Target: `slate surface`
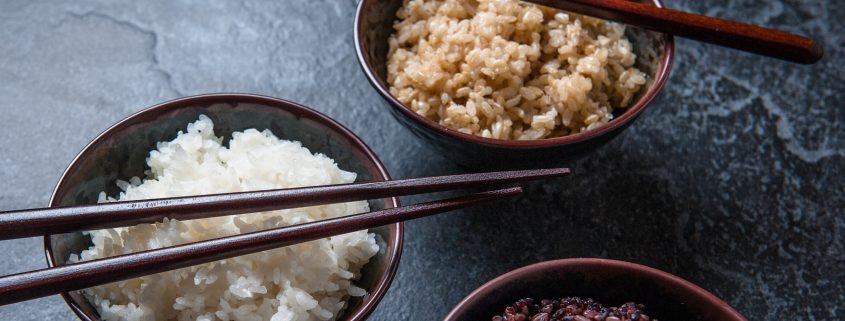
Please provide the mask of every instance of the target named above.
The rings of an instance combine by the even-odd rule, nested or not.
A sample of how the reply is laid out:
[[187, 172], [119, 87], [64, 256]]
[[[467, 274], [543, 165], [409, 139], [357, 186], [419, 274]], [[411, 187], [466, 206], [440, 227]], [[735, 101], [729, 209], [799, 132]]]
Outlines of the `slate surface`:
[[[843, 59], [845, 5], [835, 1], [737, 1], [725, 2], [669, 1], [670, 7], [766, 25], [815, 36], [826, 45], [826, 59], [812, 67], [800, 66], [679, 39], [672, 77], [659, 98], [623, 136], [589, 157], [571, 164], [576, 174], [569, 178], [528, 186], [528, 194], [521, 200], [408, 223], [402, 266], [390, 290], [371, 320], [438, 320], [466, 294], [489, 279], [517, 267], [549, 259], [588, 256], [630, 260], [672, 272], [714, 292], [752, 320], [840, 320], [845, 314], [845, 215], [845, 125]], [[370, 144], [396, 178], [455, 173], [462, 171], [421, 144], [389, 116], [360, 71], [353, 52], [351, 31], [356, 1], [73, 1], [43, 1], [5, 0], [0, 5], [0, 147], [0, 209], [13, 209], [44, 206], [62, 170], [88, 141], [111, 124], [147, 106], [186, 95], [215, 92], [249, 92], [285, 98], [308, 105], [342, 122]], [[0, 273], [6, 274], [45, 267], [39, 238], [0, 242]], [[75, 320], [57, 296], [0, 308], [0, 320]]]

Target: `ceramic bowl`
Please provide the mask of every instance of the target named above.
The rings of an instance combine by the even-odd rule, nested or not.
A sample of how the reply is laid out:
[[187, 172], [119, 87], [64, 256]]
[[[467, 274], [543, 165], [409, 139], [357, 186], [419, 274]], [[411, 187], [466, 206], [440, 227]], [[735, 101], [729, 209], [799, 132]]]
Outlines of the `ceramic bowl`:
[[[313, 153], [322, 153], [335, 160], [342, 169], [358, 173], [358, 182], [389, 180], [389, 173], [365, 143], [337, 122], [309, 108], [290, 102], [269, 97], [241, 94], [210, 94], [179, 99], [154, 106], [132, 115], [109, 128], [85, 147], [71, 163], [58, 183], [50, 201], [50, 206], [64, 206], [96, 203], [101, 190], [112, 196], [117, 193], [116, 179], [126, 180], [134, 176], [142, 177], [146, 166], [145, 159], [157, 142], [171, 140], [191, 122], [195, 121], [201, 113], [213, 119], [216, 134], [228, 140], [232, 132], [250, 128], [269, 129], [280, 138], [299, 141]], [[397, 269], [403, 242], [403, 225], [400, 223], [369, 230], [376, 234], [381, 250], [363, 269], [361, 279], [355, 284], [367, 290], [368, 296], [350, 299], [344, 313], [338, 320], [364, 320], [376, 306], [389, 286]], [[78, 253], [90, 246], [90, 238], [80, 233], [46, 235], [44, 242], [48, 263], [52, 266], [64, 264], [71, 253]], [[61, 294], [68, 305], [81, 320], [90, 321], [101, 320], [93, 306], [77, 292]], [[371, 210], [400, 206], [398, 197], [370, 201]]]
[[[392, 26], [396, 18], [396, 13], [403, 0], [361, 0], [358, 5], [354, 25], [354, 39], [358, 61], [367, 78], [386, 103], [388, 110], [402, 125], [445, 157], [463, 166], [478, 169], [494, 169], [556, 166], [565, 161], [587, 154], [614, 138], [633, 122], [654, 99], [668, 78], [674, 55], [673, 36], [631, 27], [627, 28], [626, 34], [632, 42], [638, 58], [635, 66], [648, 75], [648, 82], [630, 106], [618, 113], [608, 125], [578, 134], [538, 140], [501, 140], [470, 135], [448, 128], [415, 113], [390, 94], [386, 68], [389, 36], [394, 32]], [[662, 8], [660, 0], [639, 0]]]
[[591, 298], [607, 306], [618, 306], [627, 302], [641, 303], [645, 305], [645, 313], [654, 319], [662, 320], [709, 321], [748, 321], [744, 317], [723, 301], [707, 291], [674, 275], [642, 265], [614, 260], [590, 258], [577, 258], [548, 261], [531, 265], [511, 271], [488, 282], [467, 296], [445, 317], [444, 321], [466, 321], [489, 320], [495, 315], [502, 313], [506, 307], [520, 299], [529, 297], [537, 300], [576, 296]]

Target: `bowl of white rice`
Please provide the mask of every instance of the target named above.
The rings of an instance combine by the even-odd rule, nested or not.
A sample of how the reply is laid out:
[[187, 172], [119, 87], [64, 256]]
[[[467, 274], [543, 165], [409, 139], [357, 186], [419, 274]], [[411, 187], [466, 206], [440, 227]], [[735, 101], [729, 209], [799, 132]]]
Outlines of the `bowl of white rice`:
[[[54, 191], [50, 206], [62, 206], [154, 198], [388, 180], [390, 175], [365, 143], [337, 122], [304, 106], [275, 98], [242, 94], [210, 94], [179, 99], [148, 108], [117, 123], [93, 140], [70, 164]], [[398, 266], [403, 240], [403, 224], [395, 224], [286, 247], [104, 285], [61, 295], [82, 321], [248, 320], [287, 321], [312, 320], [363, 320], [371, 313], [389, 287]], [[398, 198], [381, 199], [186, 221], [171, 220], [128, 227], [46, 236], [44, 242], [49, 265], [53, 266], [176, 245], [398, 206]]]
[[[370, 82], [385, 100], [392, 115], [413, 133], [455, 162], [473, 168], [499, 168], [553, 166], [565, 160], [584, 155], [616, 136], [634, 120], [655, 97], [668, 77], [673, 58], [674, 44], [672, 36], [516, 0], [360, 0], [356, 15], [354, 36], [359, 63]], [[660, 0], [640, 0], [645, 3], [662, 6]]]

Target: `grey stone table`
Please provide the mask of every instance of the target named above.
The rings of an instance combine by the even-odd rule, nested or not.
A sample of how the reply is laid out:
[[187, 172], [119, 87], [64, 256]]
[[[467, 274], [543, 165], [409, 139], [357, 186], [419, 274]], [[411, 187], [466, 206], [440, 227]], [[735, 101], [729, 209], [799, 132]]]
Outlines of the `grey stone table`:
[[[576, 173], [569, 178], [527, 186], [527, 196], [513, 202], [409, 222], [402, 262], [393, 285], [371, 320], [438, 320], [466, 294], [489, 279], [517, 267], [545, 260], [569, 257], [606, 257], [638, 262], [675, 273], [714, 292], [752, 320], [839, 320], [845, 318], [845, 109], [844, 4], [837, 1], [667, 1], [670, 7], [770, 26], [814, 36], [826, 45], [826, 59], [814, 66], [799, 66], [680, 39], [671, 80], [656, 101], [627, 132], [598, 152], [571, 164]], [[351, 43], [355, 0], [303, 1], [46, 1], [6, 0], [0, 3], [0, 111], [0, 210], [45, 206], [56, 180], [77, 152], [91, 139], [117, 120], [148, 106], [182, 96], [214, 92], [249, 92], [284, 98], [306, 104], [342, 122], [370, 144], [396, 178], [455, 173], [462, 170], [420, 144], [389, 116], [359, 69]], [[45, 267], [39, 238], [0, 242], [0, 273], [6, 274]], [[0, 320], [75, 320], [58, 296], [0, 307]]]

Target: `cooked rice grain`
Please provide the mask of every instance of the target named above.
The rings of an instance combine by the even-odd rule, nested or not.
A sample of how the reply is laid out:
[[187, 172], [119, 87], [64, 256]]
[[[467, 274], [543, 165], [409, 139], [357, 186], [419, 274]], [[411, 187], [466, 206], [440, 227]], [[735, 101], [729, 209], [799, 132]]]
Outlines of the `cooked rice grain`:
[[466, 133], [489, 138], [526, 140], [569, 135], [600, 127], [611, 120], [614, 108], [626, 108], [646, 82], [646, 75], [633, 66], [636, 60], [632, 46], [624, 34], [625, 26], [594, 18], [564, 12], [515, 0], [406, 0], [397, 13], [398, 20], [394, 25], [395, 32], [389, 39], [388, 81], [391, 94], [417, 113], [450, 128]]
[[[281, 321], [332, 320], [342, 311], [349, 296], [363, 296], [367, 292], [353, 284], [361, 269], [379, 250], [374, 234], [362, 230], [300, 244], [85, 289], [83, 293], [106, 321], [201, 321], [224, 320]], [[341, 170], [333, 160], [321, 154], [313, 154], [298, 142], [279, 139], [268, 130], [249, 129], [233, 133], [228, 147], [223, 145], [223, 138], [215, 136], [211, 119], [202, 116], [172, 141], [159, 143], [146, 160], [151, 169], [143, 181], [136, 177], [127, 182], [117, 181], [123, 191], [114, 198], [101, 193], [100, 202], [106, 202], [193, 195], [346, 183], [354, 182], [357, 174]], [[369, 211], [367, 201], [352, 202], [185, 221], [172, 220], [123, 228], [89, 231], [93, 245], [78, 255], [73, 254], [69, 261], [89, 260], [320, 220]]]

